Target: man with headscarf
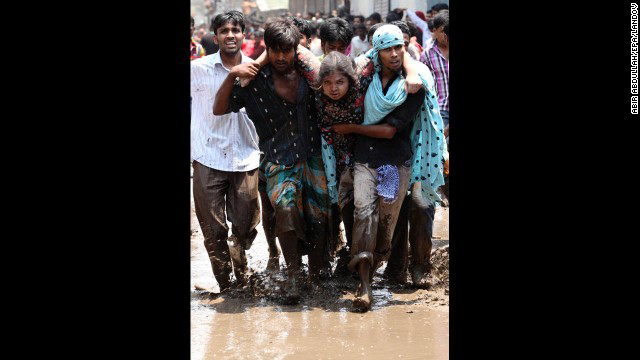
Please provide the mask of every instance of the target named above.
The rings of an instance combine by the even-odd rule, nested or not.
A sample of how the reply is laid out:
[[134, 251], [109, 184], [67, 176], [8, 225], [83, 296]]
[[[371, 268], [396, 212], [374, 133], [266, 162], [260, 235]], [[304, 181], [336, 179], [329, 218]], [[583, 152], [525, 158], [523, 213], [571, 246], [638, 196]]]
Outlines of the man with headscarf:
[[436, 190], [443, 182], [443, 164], [446, 153], [442, 123], [437, 104], [433, 80], [427, 69], [418, 70], [424, 86], [417, 93], [408, 95], [404, 88], [404, 79], [402, 69], [405, 51], [403, 34], [396, 25], [383, 25], [373, 34], [373, 49], [367, 54], [375, 67], [365, 97], [365, 119], [363, 125], [351, 124], [333, 125], [333, 130], [342, 134], [356, 133], [357, 138], [354, 156], [354, 183], [358, 184], [354, 191], [355, 206], [352, 257], [349, 268], [358, 271], [361, 282], [353, 306], [364, 311], [369, 309], [373, 300], [370, 283], [378, 266], [389, 257], [391, 250], [391, 241], [400, 207], [410, 185], [418, 182], [417, 196], [434, 201], [440, 200]]

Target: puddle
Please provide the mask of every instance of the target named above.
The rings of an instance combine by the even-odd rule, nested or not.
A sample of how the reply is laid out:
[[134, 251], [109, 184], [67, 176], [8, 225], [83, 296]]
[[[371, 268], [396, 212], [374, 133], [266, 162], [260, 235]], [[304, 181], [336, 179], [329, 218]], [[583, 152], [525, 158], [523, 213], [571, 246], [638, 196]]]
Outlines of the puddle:
[[[301, 292], [302, 299], [299, 305], [280, 305], [278, 301], [264, 296], [254, 296], [255, 288], [220, 295], [218, 286], [213, 276], [210, 263], [202, 243], [202, 235], [192, 207], [191, 272], [191, 360], [226, 358], [239, 359], [345, 359], [345, 354], [357, 357], [421, 359], [448, 359], [449, 347], [448, 268], [448, 246], [435, 246], [433, 256], [436, 278], [439, 286], [431, 290], [418, 289], [407, 286], [389, 286], [381, 276], [384, 267], [378, 269], [372, 286], [374, 299], [371, 311], [364, 313], [352, 312], [353, 293], [359, 281], [353, 278], [330, 279], [317, 289], [310, 285]], [[263, 273], [267, 265], [268, 249], [261, 223], [257, 228], [259, 233], [247, 255], [249, 268], [254, 272], [254, 283], [266, 289]], [[439, 235], [446, 239], [448, 245], [448, 231], [438, 226]], [[196, 284], [210, 291], [194, 290]], [[284, 260], [281, 255], [280, 265], [284, 268]]]
[[[234, 358], [239, 359], [281, 359], [308, 358], [343, 359], [345, 355], [384, 357], [415, 359], [448, 359], [449, 340], [448, 307], [436, 308], [407, 305], [383, 306], [364, 314], [350, 312], [346, 307], [330, 310], [300, 305], [292, 306], [264, 305], [262, 301], [248, 302], [237, 299], [224, 299], [192, 309], [192, 359]], [[381, 296], [374, 291], [376, 300]], [[391, 300], [396, 296], [390, 294]]]

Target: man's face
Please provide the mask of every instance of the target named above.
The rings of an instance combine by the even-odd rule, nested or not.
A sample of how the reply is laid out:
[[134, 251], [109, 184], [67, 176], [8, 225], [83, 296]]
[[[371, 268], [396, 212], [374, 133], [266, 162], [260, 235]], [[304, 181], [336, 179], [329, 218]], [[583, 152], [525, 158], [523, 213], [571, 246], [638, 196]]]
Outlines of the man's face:
[[410, 38], [409, 34], [403, 33], [403, 34], [405, 49], [407, 49], [409, 45], [410, 39]]
[[221, 52], [232, 56], [236, 54], [240, 51], [244, 38], [240, 25], [233, 25], [232, 23], [228, 22], [218, 28], [215, 33], [214, 39], [215, 43], [219, 45]]
[[446, 36], [444, 32], [444, 25], [443, 25], [438, 28], [434, 29], [433, 36], [440, 44], [448, 44]]
[[322, 85], [323, 93], [327, 96], [334, 100], [338, 100], [346, 94], [349, 89], [350, 83], [348, 78], [342, 74], [337, 72], [333, 72], [322, 79]]
[[402, 67], [402, 63], [405, 50], [403, 45], [397, 45], [379, 50], [378, 55], [381, 63], [384, 68], [386, 68], [392, 72], [398, 72]]
[[370, 19], [365, 21], [366, 31], [368, 32], [370, 30], [371, 26], [372, 26], [376, 23]]
[[357, 17], [353, 19], [353, 23], [354, 27], [360, 24], [361, 24], [361, 19], [358, 17]]
[[325, 44], [322, 44], [323, 50], [325, 55], [329, 55], [328, 54], [333, 51], [337, 51], [344, 54], [346, 53], [347, 44], [341, 41], [337, 41], [333, 42], [329, 42]]
[[300, 41], [299, 39], [299, 44], [308, 49], [310, 45], [308, 39], [305, 34], [301, 34]]
[[365, 29], [359, 28], [361, 29], [356, 29], [355, 34], [360, 37], [361, 40], [364, 40], [366, 36], [367, 33], [366, 33]]
[[270, 63], [273, 67], [275, 71], [281, 73], [285, 72], [290, 69], [293, 65], [294, 58], [295, 56], [295, 52], [293, 48], [285, 51], [278, 49], [267, 48], [267, 54]]

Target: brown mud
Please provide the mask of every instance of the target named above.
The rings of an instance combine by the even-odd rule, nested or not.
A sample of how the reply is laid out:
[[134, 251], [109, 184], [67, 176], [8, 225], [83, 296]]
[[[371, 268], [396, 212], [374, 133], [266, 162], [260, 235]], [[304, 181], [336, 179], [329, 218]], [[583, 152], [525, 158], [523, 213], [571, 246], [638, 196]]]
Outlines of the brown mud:
[[300, 285], [300, 302], [295, 305], [285, 305], [283, 285], [284, 279], [284, 257], [280, 256], [280, 272], [266, 273], [268, 249], [262, 226], [258, 225], [259, 234], [246, 256], [251, 273], [246, 287], [235, 287], [220, 295], [203, 244], [203, 240], [192, 204], [191, 269], [191, 359], [231, 358], [236, 359], [342, 359], [345, 355], [366, 356], [372, 358], [448, 359], [449, 328], [448, 219], [447, 208], [437, 208], [434, 230], [434, 250], [432, 254], [432, 271], [428, 278], [430, 286], [427, 290], [412, 286], [409, 275], [405, 284], [390, 283], [382, 276], [386, 263], [375, 272], [373, 284], [373, 303], [370, 312], [360, 313], [353, 308], [354, 293], [359, 283], [356, 275], [325, 279], [315, 283], [306, 278], [308, 260], [304, 255]]

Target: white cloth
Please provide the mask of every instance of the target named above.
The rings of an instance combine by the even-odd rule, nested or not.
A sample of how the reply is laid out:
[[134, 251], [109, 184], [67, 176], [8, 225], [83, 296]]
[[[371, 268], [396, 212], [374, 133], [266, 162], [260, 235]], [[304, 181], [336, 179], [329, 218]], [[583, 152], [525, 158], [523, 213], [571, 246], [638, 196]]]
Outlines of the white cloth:
[[361, 40], [359, 36], [356, 36], [352, 38], [351, 43], [351, 51], [349, 56], [353, 59], [367, 51], [369, 49], [369, 45], [368, 41], [364, 40]]
[[[219, 52], [191, 61], [191, 95], [192, 99], [191, 120], [191, 159], [216, 170], [234, 172], [241, 172], [253, 170], [259, 166], [260, 151], [258, 145], [258, 136], [254, 125], [243, 108], [237, 113], [231, 113], [219, 116], [213, 115], [213, 106], [216, 93], [230, 71], [223, 66]], [[254, 61], [250, 58], [242, 55], [242, 63]]]
[[423, 49], [426, 48], [427, 42], [432, 36], [431, 32], [429, 31], [427, 22], [426, 22], [416, 15], [416, 13], [412, 10], [407, 9], [406, 12], [409, 17], [414, 24], [419, 28], [422, 30], [422, 44]]
[[310, 50], [314, 55], [314, 56], [318, 57], [324, 54], [323, 50], [321, 46], [321, 40], [318, 38], [316, 38], [316, 39], [312, 41], [310, 46]]

